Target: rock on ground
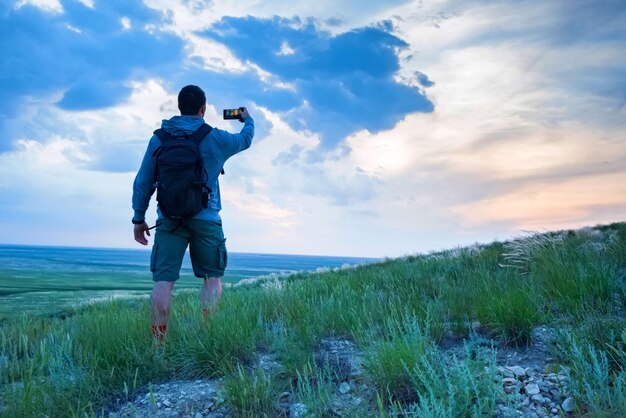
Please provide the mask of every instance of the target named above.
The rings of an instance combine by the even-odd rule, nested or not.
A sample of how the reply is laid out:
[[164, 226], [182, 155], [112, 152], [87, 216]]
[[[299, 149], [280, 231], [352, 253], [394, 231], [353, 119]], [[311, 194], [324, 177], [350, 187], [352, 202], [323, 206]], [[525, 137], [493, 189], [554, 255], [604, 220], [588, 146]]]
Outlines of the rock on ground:
[[202, 418], [206, 417], [223, 418], [230, 417], [231, 413], [223, 398], [221, 390], [221, 379], [214, 379], [210, 380], [174, 381], [152, 386], [136, 397], [134, 401], [119, 406], [115, 411], [108, 414], [108, 418], [147, 418], [151, 417], [160, 418], [178, 417], [183, 418]]

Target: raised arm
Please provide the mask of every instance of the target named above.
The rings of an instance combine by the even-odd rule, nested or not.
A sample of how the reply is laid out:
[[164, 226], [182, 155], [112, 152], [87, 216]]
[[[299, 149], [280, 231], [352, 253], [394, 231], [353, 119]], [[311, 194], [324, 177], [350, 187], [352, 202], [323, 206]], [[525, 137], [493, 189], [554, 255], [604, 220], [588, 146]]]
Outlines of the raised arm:
[[240, 132], [241, 133], [234, 134], [221, 130], [216, 131], [217, 139], [226, 159], [250, 147], [254, 136], [255, 130], [254, 122], [253, 118], [249, 115], [248, 111], [244, 109], [242, 113], [242, 117], [244, 125]]

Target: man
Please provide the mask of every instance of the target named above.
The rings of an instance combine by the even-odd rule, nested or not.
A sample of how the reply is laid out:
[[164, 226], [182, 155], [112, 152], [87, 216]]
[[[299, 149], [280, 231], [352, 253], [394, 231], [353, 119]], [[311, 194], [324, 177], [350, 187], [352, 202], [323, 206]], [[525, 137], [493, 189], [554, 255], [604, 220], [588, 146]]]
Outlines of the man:
[[[227, 263], [227, 254], [220, 215], [221, 201], [218, 177], [226, 160], [233, 155], [250, 147], [254, 134], [254, 122], [246, 109], [242, 108], [240, 120], [244, 125], [240, 133], [234, 134], [214, 128], [200, 143], [199, 149], [207, 177], [205, 186], [211, 191], [208, 201], [197, 215], [183, 222], [165, 217], [159, 207], [156, 232], [149, 266], [153, 274], [154, 287], [151, 296], [151, 316], [153, 336], [161, 343], [165, 336], [173, 286], [179, 277], [184, 254], [188, 246], [195, 276], [203, 280], [200, 296], [202, 311], [205, 317], [215, 308], [221, 296], [222, 288], [221, 280]], [[146, 235], [150, 235], [149, 228], [145, 220], [145, 214], [155, 187], [156, 158], [154, 154], [163, 141], [153, 134], [134, 182], [132, 199], [134, 232], [134, 239], [143, 246], [148, 244]], [[162, 122], [162, 129], [172, 136], [190, 135], [203, 125], [206, 108], [206, 97], [202, 89], [192, 84], [181, 89], [178, 98], [178, 105], [181, 115]]]

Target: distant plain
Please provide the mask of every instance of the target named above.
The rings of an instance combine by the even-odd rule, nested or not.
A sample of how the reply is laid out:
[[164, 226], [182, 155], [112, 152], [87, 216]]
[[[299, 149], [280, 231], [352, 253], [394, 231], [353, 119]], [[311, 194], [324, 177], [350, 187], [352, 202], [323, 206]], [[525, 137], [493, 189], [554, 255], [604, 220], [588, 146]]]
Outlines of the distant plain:
[[[153, 284], [149, 267], [150, 250], [143, 250], [32, 246], [0, 245], [0, 316], [26, 312], [31, 313], [52, 314], [85, 302], [121, 297], [146, 296]], [[375, 261], [369, 258], [233, 253], [229, 253], [229, 263], [224, 279], [226, 283], [236, 283], [243, 279], [272, 275], [283, 275], [299, 271], [312, 271], [317, 269], [332, 268]], [[193, 274], [188, 254], [186, 254], [181, 271], [181, 276], [174, 289], [198, 288], [199, 283]]]

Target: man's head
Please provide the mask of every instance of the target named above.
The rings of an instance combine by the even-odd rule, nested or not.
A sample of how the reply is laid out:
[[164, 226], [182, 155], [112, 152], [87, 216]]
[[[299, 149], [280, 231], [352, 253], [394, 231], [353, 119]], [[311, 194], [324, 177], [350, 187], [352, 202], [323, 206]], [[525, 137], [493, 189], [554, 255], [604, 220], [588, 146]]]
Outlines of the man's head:
[[200, 87], [193, 85], [187, 85], [180, 90], [178, 97], [178, 107], [182, 115], [198, 115], [206, 103], [206, 97], [204, 91]]

